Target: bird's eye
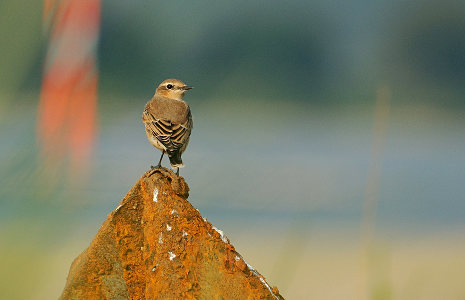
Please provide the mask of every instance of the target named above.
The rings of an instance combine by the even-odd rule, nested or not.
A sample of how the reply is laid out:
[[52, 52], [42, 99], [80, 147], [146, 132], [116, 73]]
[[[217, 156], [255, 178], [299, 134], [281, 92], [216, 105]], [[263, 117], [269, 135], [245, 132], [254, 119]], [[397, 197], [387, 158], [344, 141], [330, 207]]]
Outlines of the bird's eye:
[[173, 87], [173, 85], [172, 84], [168, 84], [166, 87], [169, 89], [172, 89]]

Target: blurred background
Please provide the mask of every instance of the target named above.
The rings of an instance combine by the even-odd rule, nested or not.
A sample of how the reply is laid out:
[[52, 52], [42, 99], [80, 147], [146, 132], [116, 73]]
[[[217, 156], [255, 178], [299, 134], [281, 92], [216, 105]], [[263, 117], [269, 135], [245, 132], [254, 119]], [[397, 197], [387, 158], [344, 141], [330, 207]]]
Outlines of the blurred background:
[[186, 167], [180, 171], [190, 187], [190, 200], [212, 224], [224, 231], [240, 253], [289, 299], [465, 299], [465, 3], [459, 0], [303, 1], [151, 1], [47, 0], [43, 1], [3, 0], [0, 4], [0, 212], [0, 299], [55, 299], [61, 294], [72, 260], [87, 247], [103, 222], [141, 175], [159, 160], [160, 153], [147, 142], [140, 114], [161, 80], [174, 77], [196, 87], [185, 96], [193, 112], [194, 124], [190, 145], [183, 157]]

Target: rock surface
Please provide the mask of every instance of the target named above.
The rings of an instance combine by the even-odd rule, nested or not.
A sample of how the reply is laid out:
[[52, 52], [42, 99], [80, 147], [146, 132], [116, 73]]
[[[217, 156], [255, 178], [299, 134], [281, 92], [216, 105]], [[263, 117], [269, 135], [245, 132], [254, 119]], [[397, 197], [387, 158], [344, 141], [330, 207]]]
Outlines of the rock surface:
[[211, 225], [187, 200], [189, 188], [183, 179], [165, 168], [158, 168], [145, 173], [133, 187], [120, 204], [108, 217], [88, 248], [75, 259], [71, 266], [65, 288], [60, 299], [283, 299], [276, 287], [270, 287], [260, 273], [249, 266], [223, 233]]

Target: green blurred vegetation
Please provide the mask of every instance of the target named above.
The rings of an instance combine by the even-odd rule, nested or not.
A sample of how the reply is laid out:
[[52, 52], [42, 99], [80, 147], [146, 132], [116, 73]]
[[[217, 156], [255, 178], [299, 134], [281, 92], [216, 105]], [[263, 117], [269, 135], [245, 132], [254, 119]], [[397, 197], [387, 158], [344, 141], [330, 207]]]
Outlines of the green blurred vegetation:
[[240, 104], [242, 97], [247, 96], [295, 102], [302, 101], [326, 105], [350, 105], [354, 103], [370, 103], [372, 90], [380, 82], [389, 82], [402, 101], [453, 106], [463, 106], [465, 71], [463, 29], [465, 25], [460, 2], [419, 2], [387, 1], [367, 6], [365, 1], [321, 3], [317, 2], [291, 1], [284, 5], [278, 1], [270, 1], [265, 4], [242, 1], [231, 3], [223, 2], [214, 4], [203, 2], [188, 6], [175, 1], [159, 7], [155, 4], [144, 3], [143, 10], [122, 0], [104, 6], [101, 46], [99, 54], [102, 77], [102, 92], [118, 89], [123, 94], [144, 96], [151, 93], [158, 79], [170, 76], [181, 77], [195, 85], [206, 87], [197, 92], [200, 97], [213, 94], [219, 97], [225, 95], [234, 96]]

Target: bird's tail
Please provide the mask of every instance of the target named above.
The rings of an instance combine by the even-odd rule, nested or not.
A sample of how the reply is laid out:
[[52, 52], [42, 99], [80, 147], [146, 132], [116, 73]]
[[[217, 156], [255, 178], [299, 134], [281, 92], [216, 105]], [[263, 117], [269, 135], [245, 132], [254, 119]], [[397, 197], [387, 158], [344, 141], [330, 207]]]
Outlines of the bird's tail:
[[181, 155], [180, 151], [175, 151], [177, 152], [168, 153], [169, 158], [170, 162], [172, 168], [183, 168], [184, 166], [181, 156]]

